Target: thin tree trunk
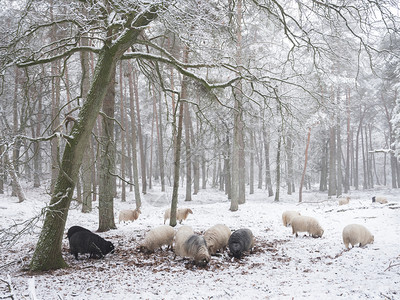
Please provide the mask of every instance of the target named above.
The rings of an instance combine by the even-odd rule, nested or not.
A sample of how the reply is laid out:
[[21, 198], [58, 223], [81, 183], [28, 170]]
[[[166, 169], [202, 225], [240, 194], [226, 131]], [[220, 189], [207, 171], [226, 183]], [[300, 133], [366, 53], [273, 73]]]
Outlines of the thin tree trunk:
[[350, 188], [350, 91], [348, 87], [346, 91], [347, 105], [347, 109], [346, 107], [347, 115], [347, 126], [346, 135], [347, 139], [346, 148], [346, 156], [345, 169], [345, 173], [344, 192], [347, 194]]
[[329, 149], [329, 179], [328, 196], [332, 196], [336, 195], [337, 187], [337, 183], [336, 162], [336, 130], [334, 126], [331, 126], [330, 130]]
[[264, 146], [265, 164], [265, 168], [266, 188], [268, 191], [268, 195], [269, 197], [273, 196], [272, 182], [271, 175], [270, 167], [269, 154], [269, 149], [270, 145], [269, 138], [269, 130], [265, 128], [263, 128]]
[[133, 65], [129, 64], [128, 79], [129, 90], [130, 100], [130, 112], [131, 132], [132, 138], [131, 136], [132, 150], [132, 160], [134, 191], [135, 196], [136, 208], [141, 208], [141, 199], [139, 183], [138, 163], [137, 156], [137, 143], [136, 118], [134, 106], [134, 100], [133, 77], [133, 73], [132, 66]]
[[133, 77], [133, 81], [135, 97], [136, 108], [137, 128], [137, 135], [139, 143], [140, 157], [141, 174], [142, 184], [142, 193], [145, 194], [147, 193], [146, 168], [146, 155], [143, 143], [143, 138], [141, 122], [140, 113], [139, 99], [138, 86], [138, 77], [135, 71], [134, 72]]
[[280, 166], [281, 162], [280, 156], [281, 152], [281, 141], [282, 137], [280, 132], [279, 131], [278, 143], [277, 147], [276, 166], [276, 190], [274, 202], [279, 202], [280, 186], [281, 170]]
[[250, 141], [251, 147], [250, 152], [251, 150], [250, 159], [250, 163], [249, 170], [250, 168], [249, 181], [250, 188], [249, 192], [250, 194], [254, 194], [254, 155], [255, 151], [254, 140], [254, 134], [252, 130], [250, 133]]
[[120, 75], [119, 73], [120, 81], [120, 114], [121, 122], [120, 120], [121, 126], [121, 162], [120, 166], [121, 184], [121, 200], [122, 202], [126, 202], [126, 197], [125, 168], [125, 114], [124, 103], [123, 82], [123, 70], [122, 61], [120, 64]]
[[342, 195], [342, 189], [343, 181], [342, 172], [341, 155], [342, 151], [341, 150], [341, 135], [340, 130], [341, 132], [339, 113], [337, 116], [337, 129], [336, 131], [337, 135], [336, 137], [337, 141], [336, 146], [337, 144], [336, 155], [337, 177], [337, 183], [336, 196], [338, 197]]
[[306, 144], [305, 155], [304, 166], [301, 179], [299, 186], [299, 202], [302, 202], [302, 190], [303, 188], [306, 171], [308, 159], [308, 151], [310, 142], [311, 132], [311, 126], [308, 131]]
[[[165, 193], [165, 177], [164, 158], [163, 139], [162, 114], [161, 97], [160, 95], [158, 99], [159, 105], [158, 115], [157, 110], [156, 99], [154, 99], [154, 104], [156, 120], [157, 140], [158, 147], [159, 169], [160, 173], [161, 191]], [[156, 97], [156, 95], [154, 92], [154, 97]]]
[[[184, 119], [185, 135], [186, 163], [185, 168], [186, 166], [186, 190], [185, 201], [190, 201], [192, 200], [191, 196], [192, 188], [191, 190], [192, 180], [192, 170], [191, 149], [190, 127], [189, 122], [190, 122], [189, 111], [188, 103], [186, 101], [184, 104]], [[188, 89], [186, 88], [188, 87], [183, 87], [183, 81], [182, 84], [182, 90], [185, 88], [185, 92]], [[181, 98], [181, 102], [183, 100], [185, 101], [189, 99], [185, 98]]]

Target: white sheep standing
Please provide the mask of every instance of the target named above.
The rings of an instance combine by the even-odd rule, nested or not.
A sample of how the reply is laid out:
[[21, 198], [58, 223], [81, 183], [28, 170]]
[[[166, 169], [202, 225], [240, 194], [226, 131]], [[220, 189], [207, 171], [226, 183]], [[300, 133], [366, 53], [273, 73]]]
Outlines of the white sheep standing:
[[345, 205], [349, 203], [350, 199], [351, 198], [347, 196], [346, 198], [340, 198], [339, 201], [339, 205]]
[[172, 248], [175, 232], [172, 226], [166, 225], [162, 225], [152, 229], [147, 233], [145, 239], [141, 244], [139, 249], [143, 252], [147, 252], [149, 253], [154, 252], [154, 250], [158, 248], [162, 249], [162, 246], [166, 245], [169, 247], [166, 249]]
[[228, 244], [229, 238], [231, 235], [231, 231], [229, 227], [223, 224], [217, 224], [206, 230], [204, 234], [204, 238], [206, 242], [208, 250], [210, 254], [211, 255], [215, 255], [218, 250], [220, 250], [224, 251], [226, 248]]
[[283, 225], [287, 227], [290, 226], [293, 218], [301, 215], [300, 212], [296, 211], [285, 211], [282, 213], [282, 217]]
[[359, 245], [361, 247], [374, 242], [374, 237], [366, 227], [362, 225], [358, 224], [351, 224], [344, 227], [342, 234], [344, 244], [347, 250], [348, 248], [349, 250], [349, 244], [351, 244], [353, 248], [355, 245]]
[[322, 237], [324, 231], [316, 219], [312, 217], [304, 216], [299, 216], [292, 219], [292, 233], [296, 235], [296, 237], [298, 236], [298, 232], [308, 232], [311, 236], [315, 238], [318, 237]]
[[183, 246], [185, 242], [190, 236], [194, 234], [193, 230], [191, 226], [183, 225], [185, 226], [181, 226], [177, 231], [175, 235], [175, 244], [174, 251], [175, 249], [175, 254], [179, 256], [184, 256], [184, 251]]
[[[189, 214], [193, 214], [193, 211], [189, 208], [178, 208], [177, 211], [176, 216], [176, 220], [181, 224], [183, 220], [186, 220]], [[164, 225], [166, 221], [168, 219], [170, 219], [171, 209], [172, 208], [170, 208], [166, 210], [164, 214]]]
[[128, 210], [130, 209], [120, 211], [119, 216], [119, 223], [122, 221], [133, 221], [137, 220], [141, 212], [139, 208], [134, 209], [136, 210]]
[[385, 204], [389, 202], [387, 201], [386, 197], [379, 196], [375, 196], [373, 197], [372, 198], [372, 203], [377, 202], [381, 204]]

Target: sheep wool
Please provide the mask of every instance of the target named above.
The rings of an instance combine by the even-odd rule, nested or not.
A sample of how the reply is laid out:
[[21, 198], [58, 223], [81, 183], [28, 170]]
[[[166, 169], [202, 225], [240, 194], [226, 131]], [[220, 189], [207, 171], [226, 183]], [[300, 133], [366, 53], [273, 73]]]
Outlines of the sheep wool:
[[224, 251], [226, 248], [228, 244], [229, 239], [231, 235], [231, 231], [228, 226], [227, 226], [223, 224], [217, 224], [206, 230], [204, 234], [204, 238], [206, 242], [208, 250], [210, 254], [211, 255], [215, 255], [218, 250], [220, 250]]
[[254, 246], [254, 237], [250, 229], [244, 228], [246, 229], [239, 229], [233, 232], [230, 237], [228, 243], [229, 248], [230, 252], [235, 258], [239, 259], [244, 254], [242, 253], [249, 250], [251, 251]]
[[141, 212], [140, 209], [137, 209], [133, 210], [124, 210], [120, 211], [119, 216], [119, 223], [122, 221], [133, 221], [137, 220]]
[[[193, 211], [189, 208], [179, 208], [177, 209], [176, 220], [181, 224], [183, 220], [186, 220], [189, 214], [193, 214]], [[171, 218], [170, 217], [171, 213], [171, 209], [170, 208], [166, 210], [164, 214], [164, 225], [166, 221], [166, 220]]]
[[302, 215], [297, 211], [285, 211], [282, 213], [282, 217], [283, 225], [286, 227], [290, 226], [293, 218]]
[[376, 203], [384, 204], [388, 203], [387, 199], [385, 198], [387, 197], [377, 196], [378, 197], [374, 196], [373, 198], [372, 196], [372, 203], [378, 202]]
[[312, 217], [304, 216], [299, 216], [292, 219], [292, 232], [296, 237], [298, 236], [298, 232], [308, 232], [313, 238], [322, 237], [324, 231], [316, 219]]
[[365, 226], [358, 224], [351, 224], [344, 227], [342, 234], [344, 244], [347, 250], [348, 248], [349, 250], [349, 244], [351, 244], [353, 248], [356, 245], [360, 245], [358, 246], [362, 247], [368, 244], [372, 244], [374, 241], [374, 237]]
[[175, 253], [176, 255], [184, 257], [185, 255], [184, 248], [184, 244], [189, 237], [194, 234], [192, 227], [188, 226], [185, 225], [185, 226], [180, 227], [177, 231], [175, 235], [175, 248], [174, 246]]
[[152, 229], [147, 233], [145, 238], [143, 242], [142, 242], [140, 246], [140, 250], [143, 252], [147, 252], [149, 253], [154, 252], [154, 250], [158, 248], [162, 249], [162, 246], [166, 245], [169, 247], [167, 248], [172, 248], [174, 237], [175, 232], [173, 228], [171, 226], [167, 225], [163, 225]]
[[339, 205], [345, 205], [349, 203], [350, 199], [350, 197], [345, 197], [347, 198], [343, 198], [339, 199]]
[[207, 245], [205, 240], [204, 237], [194, 234], [190, 235], [188, 239], [184, 242], [182, 249], [183, 251], [181, 256], [186, 257], [193, 258], [195, 264], [199, 266], [203, 266], [207, 265], [211, 258], [207, 248]]

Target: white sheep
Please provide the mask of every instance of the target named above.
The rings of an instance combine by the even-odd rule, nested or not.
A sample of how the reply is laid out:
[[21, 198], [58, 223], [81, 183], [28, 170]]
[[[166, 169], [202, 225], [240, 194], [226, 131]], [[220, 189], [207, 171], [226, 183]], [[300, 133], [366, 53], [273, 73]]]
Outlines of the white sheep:
[[356, 224], [351, 224], [344, 227], [342, 234], [344, 244], [347, 250], [348, 248], [349, 250], [349, 244], [351, 244], [353, 248], [355, 245], [359, 245], [361, 247], [374, 242], [374, 237], [367, 228], [362, 225]]
[[285, 211], [282, 213], [282, 217], [283, 225], [287, 227], [291, 225], [291, 222], [293, 218], [302, 215], [297, 211]]
[[204, 238], [206, 242], [208, 250], [210, 254], [211, 255], [215, 255], [218, 250], [220, 250], [224, 251], [226, 248], [228, 244], [229, 239], [231, 235], [231, 231], [228, 226], [227, 226], [223, 224], [217, 224], [206, 230], [204, 234]]
[[179, 256], [184, 256], [184, 251], [183, 246], [185, 242], [190, 236], [194, 234], [192, 227], [188, 226], [184, 225], [186, 226], [181, 226], [177, 231], [175, 235], [175, 244], [174, 251], [175, 249], [175, 254]]
[[128, 210], [130, 209], [120, 211], [119, 216], [119, 223], [122, 221], [133, 221], [137, 220], [141, 212], [139, 208], [134, 209], [136, 210]]
[[372, 198], [372, 203], [377, 202], [381, 204], [384, 204], [388, 203], [388, 202], [386, 198], [387, 197], [377, 196], [377, 197], [375, 196], [373, 197]]
[[[191, 209], [187, 208], [178, 208], [177, 211], [176, 216], [176, 220], [181, 224], [183, 220], [186, 220], [189, 214], [193, 214], [193, 212]], [[164, 225], [166, 221], [168, 219], [170, 219], [171, 210], [170, 208], [166, 210], [164, 214]]]
[[340, 198], [338, 203], [340, 204], [338, 205], [345, 205], [349, 203], [350, 199], [350, 197], [345, 197], [347, 198]]
[[162, 249], [162, 246], [166, 245], [169, 247], [166, 249], [172, 248], [175, 233], [174, 228], [168, 225], [162, 225], [152, 229], [147, 233], [145, 238], [143, 242], [142, 242], [140, 246], [140, 250], [143, 252], [154, 252], [154, 250], [158, 248]]
[[298, 236], [298, 232], [308, 232], [311, 236], [315, 238], [318, 237], [322, 237], [324, 231], [316, 219], [312, 217], [304, 216], [299, 216], [292, 219], [292, 231], [296, 236], [297, 237]]

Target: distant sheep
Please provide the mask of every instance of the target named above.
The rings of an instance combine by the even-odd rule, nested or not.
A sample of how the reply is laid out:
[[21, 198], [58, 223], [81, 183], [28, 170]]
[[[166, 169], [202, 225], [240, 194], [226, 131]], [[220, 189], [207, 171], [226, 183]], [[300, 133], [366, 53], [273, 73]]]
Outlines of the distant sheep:
[[229, 239], [231, 235], [231, 230], [225, 225], [221, 224], [217, 224], [206, 230], [204, 234], [204, 238], [207, 244], [208, 252], [209, 250], [210, 255], [215, 255], [218, 250], [225, 250], [228, 244]]
[[324, 231], [316, 219], [312, 217], [304, 216], [299, 216], [292, 219], [292, 231], [296, 236], [297, 237], [298, 236], [298, 232], [308, 232], [313, 238], [322, 237]]
[[345, 197], [347, 198], [343, 198], [339, 199], [339, 205], [345, 205], [349, 203], [350, 199], [350, 197]]
[[188, 226], [181, 226], [177, 231], [175, 235], [175, 248], [174, 246], [175, 253], [176, 255], [184, 257], [184, 253], [185, 254], [183, 246], [186, 241], [190, 236], [194, 234], [192, 227]]
[[175, 232], [173, 228], [171, 226], [167, 225], [163, 225], [152, 229], [147, 233], [145, 238], [143, 242], [141, 243], [140, 248], [141, 251], [151, 253], [149, 252], [154, 252], [154, 250], [158, 248], [162, 249], [162, 246], [166, 245], [169, 247], [167, 248], [172, 248], [174, 237]]
[[386, 197], [378, 196], [379, 197], [374, 196], [373, 198], [372, 196], [372, 203], [373, 203], [377, 202], [381, 204], [385, 204], [389, 202], [387, 201]]
[[121, 221], [133, 221], [137, 220], [141, 212], [139, 208], [138, 208], [134, 210], [124, 210], [120, 211], [119, 216], [119, 223], [121, 223]]
[[[176, 219], [181, 225], [183, 220], [186, 220], [189, 214], [193, 214], [193, 212], [191, 209], [187, 208], [178, 208], [177, 211], [176, 215]], [[171, 210], [170, 208], [166, 210], [164, 214], [164, 225], [166, 221], [168, 219], [170, 219]]]
[[251, 251], [254, 246], [255, 240], [254, 242], [254, 237], [250, 229], [239, 229], [235, 231], [231, 234], [231, 235], [228, 242], [230, 252], [235, 258], [239, 259], [244, 254], [242, 253], [249, 250]]
[[181, 256], [186, 257], [193, 258], [196, 265], [200, 266], [204, 266], [207, 265], [211, 258], [207, 248], [207, 245], [205, 240], [204, 237], [194, 234], [193, 234], [189, 236], [189, 237], [183, 244]]
[[286, 228], [287, 227], [291, 225], [291, 222], [293, 218], [302, 215], [297, 211], [284, 211], [282, 214], [282, 218], [283, 224]]
[[351, 244], [353, 248], [355, 245], [359, 245], [361, 247], [365, 246], [366, 244], [370, 244], [374, 242], [374, 236], [370, 233], [368, 229], [362, 225], [356, 224], [351, 224], [344, 227], [342, 234], [344, 244], [347, 250], [348, 248], [349, 250], [349, 244]]
[[78, 232], [83, 231], [91, 232], [91, 231], [83, 227], [79, 226], [73, 226], [69, 228], [67, 234], [67, 239], [68, 237], [69, 241], [73, 234], [74, 234]]
[[70, 245], [70, 253], [74, 255], [77, 260], [79, 252], [80, 254], [89, 253], [91, 258], [103, 258], [107, 254], [114, 251], [114, 245], [109, 241], [107, 241], [98, 235], [88, 231], [79, 231], [72, 235], [69, 241]]

